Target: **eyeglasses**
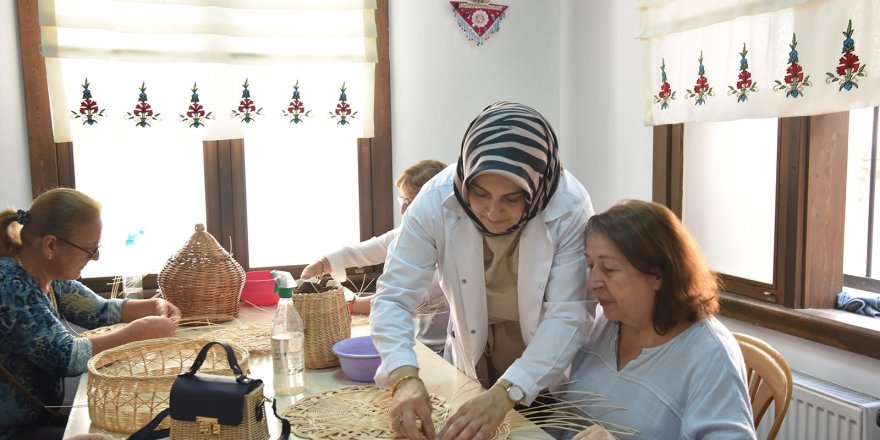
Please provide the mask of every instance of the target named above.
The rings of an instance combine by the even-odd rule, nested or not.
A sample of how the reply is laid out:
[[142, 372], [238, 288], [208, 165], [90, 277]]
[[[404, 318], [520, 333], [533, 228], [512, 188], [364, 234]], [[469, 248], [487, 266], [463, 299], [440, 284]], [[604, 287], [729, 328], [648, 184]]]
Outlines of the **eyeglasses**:
[[407, 206], [412, 203], [412, 200], [413, 199], [399, 196], [398, 195], [397, 200], [401, 207], [406, 206]]
[[88, 254], [89, 259], [94, 259], [98, 253], [101, 246], [100, 241], [97, 246], [92, 250], [87, 249], [75, 244], [68, 240], [60, 236], [56, 236], [56, 238], [65, 243], [71, 246]]

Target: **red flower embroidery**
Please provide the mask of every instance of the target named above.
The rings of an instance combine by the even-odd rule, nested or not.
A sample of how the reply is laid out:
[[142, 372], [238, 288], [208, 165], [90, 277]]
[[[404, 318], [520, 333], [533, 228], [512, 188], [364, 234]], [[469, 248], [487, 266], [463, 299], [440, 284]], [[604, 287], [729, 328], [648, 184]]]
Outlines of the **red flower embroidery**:
[[135, 106], [133, 113], [137, 116], [141, 116], [142, 114], [146, 116], [153, 116], [154, 113], [149, 104], [145, 102], [141, 102]]
[[192, 103], [189, 107], [188, 111], [186, 113], [187, 117], [191, 117], [195, 114], [196, 114], [201, 117], [206, 115], [204, 109], [203, 111], [203, 106], [197, 103]]
[[857, 72], [860, 65], [858, 56], [851, 52], [847, 52], [841, 57], [839, 61], [840, 65], [837, 67], [837, 71], [838, 75], [846, 75], [846, 71], [848, 68], [852, 69], [851, 72]]
[[86, 99], [82, 101], [80, 108], [80, 114], [85, 114], [89, 112], [95, 113], [99, 111], [96, 101], [90, 99]]
[[350, 107], [347, 103], [343, 102], [342, 102], [337, 105], [335, 112], [338, 115], [344, 114], [345, 115], [350, 115], [351, 111]]
[[257, 110], [252, 100], [248, 98], [244, 98], [246, 99], [242, 99], [238, 108], [239, 112], [243, 112], [247, 110], [249, 111], [253, 111]]
[[746, 70], [742, 70], [738, 76], [739, 80], [736, 84], [737, 89], [747, 89], [751, 87], [753, 83], [751, 79], [751, 73]]
[[665, 99], [669, 97], [671, 94], [671, 87], [669, 83], [666, 82], [662, 83], [661, 88], [659, 94], [658, 94], [661, 99]]
[[708, 81], [707, 77], [701, 76], [697, 79], [694, 90], [694, 93], [700, 93], [705, 92], [709, 90]]
[[304, 112], [304, 106], [301, 101], [297, 99], [291, 102], [289, 107], [288, 110], [290, 113], [297, 112], [301, 113]]
[[799, 82], [803, 82], [803, 72], [802, 67], [795, 63], [792, 63], [787, 69], [787, 74], [784, 79], [787, 84], [791, 84], [795, 79]]

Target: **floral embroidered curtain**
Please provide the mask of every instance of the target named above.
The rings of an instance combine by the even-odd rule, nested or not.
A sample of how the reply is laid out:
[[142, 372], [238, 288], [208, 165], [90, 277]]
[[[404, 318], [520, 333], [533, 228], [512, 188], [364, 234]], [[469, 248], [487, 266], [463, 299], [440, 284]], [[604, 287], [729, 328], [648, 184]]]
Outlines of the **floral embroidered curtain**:
[[347, 128], [357, 132], [359, 137], [372, 137], [373, 79], [376, 56], [375, 0], [246, 0], [92, 0], [85, 2], [39, 0], [43, 55], [46, 59], [56, 141], [69, 141], [103, 127], [125, 129], [196, 131], [202, 139], [238, 138], [269, 120], [288, 122], [293, 127], [306, 125]]
[[875, 0], [723, 0], [709, 2], [695, 0], [642, 0], [639, 4], [639, 33], [642, 49], [642, 91], [645, 125], [656, 125], [678, 123], [814, 115], [880, 105], [880, 4]]

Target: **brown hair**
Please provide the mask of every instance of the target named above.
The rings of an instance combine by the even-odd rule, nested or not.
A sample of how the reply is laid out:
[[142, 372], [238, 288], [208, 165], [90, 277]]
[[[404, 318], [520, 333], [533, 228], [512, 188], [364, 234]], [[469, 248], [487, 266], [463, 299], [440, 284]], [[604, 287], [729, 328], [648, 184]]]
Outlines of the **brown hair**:
[[19, 224], [19, 215], [16, 209], [8, 209], [0, 212], [0, 256], [16, 256], [23, 245], [29, 245], [38, 241], [45, 235], [57, 235], [63, 237], [70, 237], [77, 228], [100, 218], [101, 205], [90, 197], [74, 189], [66, 188], [57, 188], [42, 193], [32, 202], [23, 219], [23, 224]]
[[719, 307], [718, 293], [720, 282], [716, 274], [711, 271], [698, 245], [672, 211], [660, 204], [637, 200], [624, 200], [606, 211], [589, 218], [585, 232], [586, 236], [593, 233], [602, 234], [614, 243], [633, 266], [643, 273], [661, 276], [661, 288], [657, 293], [652, 319], [655, 331], [662, 335], [682, 321], [693, 322], [718, 313]]
[[399, 188], [408, 186], [419, 191], [423, 185], [446, 167], [444, 163], [434, 160], [422, 160], [405, 169], [398, 178], [395, 185]]

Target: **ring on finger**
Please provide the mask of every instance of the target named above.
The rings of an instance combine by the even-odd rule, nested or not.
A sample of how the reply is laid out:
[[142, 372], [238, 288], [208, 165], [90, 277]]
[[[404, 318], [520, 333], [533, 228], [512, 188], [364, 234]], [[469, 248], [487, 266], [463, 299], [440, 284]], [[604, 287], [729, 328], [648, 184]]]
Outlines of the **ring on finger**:
[[394, 425], [395, 427], [399, 427], [402, 426], [403, 422], [403, 416], [397, 416], [394, 420]]

